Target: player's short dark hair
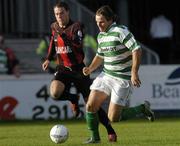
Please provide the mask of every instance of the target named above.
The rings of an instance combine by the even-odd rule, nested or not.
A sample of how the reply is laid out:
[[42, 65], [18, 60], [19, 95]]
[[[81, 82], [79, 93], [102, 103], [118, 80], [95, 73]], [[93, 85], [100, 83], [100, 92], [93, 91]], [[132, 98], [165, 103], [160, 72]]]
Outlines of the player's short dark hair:
[[58, 3], [54, 5], [54, 8], [57, 8], [55, 7], [59, 8], [63, 7], [66, 11], [69, 11], [69, 7], [67, 3], [65, 2], [63, 2], [59, 1]]
[[116, 16], [113, 11], [108, 5], [105, 5], [101, 7], [96, 11], [96, 15], [103, 15], [105, 17], [107, 21], [111, 20], [115, 21], [116, 17]]

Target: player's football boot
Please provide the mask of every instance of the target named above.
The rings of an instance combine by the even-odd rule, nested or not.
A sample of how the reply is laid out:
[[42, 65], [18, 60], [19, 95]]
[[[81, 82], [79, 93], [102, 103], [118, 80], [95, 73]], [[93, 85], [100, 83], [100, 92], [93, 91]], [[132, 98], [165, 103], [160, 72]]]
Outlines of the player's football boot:
[[78, 105], [79, 101], [79, 94], [77, 97], [77, 94], [74, 98], [76, 99], [72, 101], [71, 102], [71, 108], [73, 112], [75, 118], [76, 117], [77, 118], [78, 117], [80, 113], [79, 104]]
[[108, 138], [109, 142], [117, 142], [117, 135], [115, 134], [108, 134]]
[[85, 141], [84, 144], [93, 144], [100, 143], [100, 139], [95, 139], [91, 137]]
[[147, 119], [152, 122], [155, 120], [155, 116], [153, 111], [151, 110], [150, 106], [150, 102], [149, 101], [145, 101], [144, 104], [144, 114]]

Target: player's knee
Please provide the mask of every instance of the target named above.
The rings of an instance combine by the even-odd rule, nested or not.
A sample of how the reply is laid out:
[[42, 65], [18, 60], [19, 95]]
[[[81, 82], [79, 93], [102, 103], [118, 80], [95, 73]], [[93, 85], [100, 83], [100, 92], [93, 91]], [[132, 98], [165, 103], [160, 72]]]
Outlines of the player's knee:
[[58, 100], [60, 97], [60, 93], [58, 92], [53, 92], [51, 91], [50, 93], [52, 98], [55, 100]]
[[92, 103], [87, 103], [86, 106], [86, 111], [91, 112], [96, 112], [96, 110]]
[[59, 99], [61, 95], [64, 90], [65, 87], [64, 86], [61, 82], [57, 81], [52, 81], [51, 85], [50, 86], [50, 92], [51, 96], [54, 100], [58, 100]]
[[91, 104], [87, 103], [86, 106], [86, 111], [91, 112], [92, 112], [92, 108], [93, 108]]

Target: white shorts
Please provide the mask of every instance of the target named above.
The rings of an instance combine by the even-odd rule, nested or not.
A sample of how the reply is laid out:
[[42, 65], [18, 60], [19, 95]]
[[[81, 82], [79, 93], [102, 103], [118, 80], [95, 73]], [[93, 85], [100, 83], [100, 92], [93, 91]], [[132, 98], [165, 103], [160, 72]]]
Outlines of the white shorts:
[[127, 106], [129, 103], [129, 99], [132, 94], [132, 91], [133, 89], [130, 81], [121, 79], [117, 79], [107, 75], [102, 72], [102, 73], [97, 76], [90, 87], [91, 90], [97, 90], [101, 91], [105, 93], [112, 99], [109, 100], [113, 103], [123, 106]]

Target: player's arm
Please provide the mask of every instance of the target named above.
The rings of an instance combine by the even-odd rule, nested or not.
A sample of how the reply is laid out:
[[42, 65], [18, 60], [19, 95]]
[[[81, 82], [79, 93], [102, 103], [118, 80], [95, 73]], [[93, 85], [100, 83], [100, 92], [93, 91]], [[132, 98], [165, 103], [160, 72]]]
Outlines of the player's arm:
[[52, 33], [49, 45], [48, 49], [48, 53], [46, 59], [50, 61], [54, 59], [54, 56], [56, 52], [55, 51], [55, 46], [54, 37], [55, 33], [53, 30]]
[[48, 67], [50, 62], [54, 57], [55, 53], [55, 49], [54, 36], [54, 31], [52, 31], [52, 35], [50, 41], [49, 48], [48, 49], [48, 53], [45, 61], [43, 62], [42, 67], [43, 70], [47, 70]]
[[131, 81], [134, 86], [139, 87], [140, 87], [141, 82], [139, 78], [138, 72], [141, 60], [141, 56], [142, 52], [140, 48], [132, 52], [132, 64], [131, 77]]
[[131, 77], [131, 81], [134, 86], [139, 87], [140, 87], [141, 82], [139, 78], [138, 72], [140, 64], [141, 59], [141, 55], [142, 53], [140, 47], [140, 46], [136, 40], [135, 39], [133, 35], [126, 27], [123, 27], [119, 30], [121, 31], [120, 36], [120, 42], [124, 44], [131, 52], [132, 50], [132, 62]]
[[87, 76], [88, 75], [90, 74], [95, 70], [102, 64], [103, 60], [103, 58], [99, 57], [101, 56], [96, 55], [93, 60], [91, 64], [90, 63], [89, 67], [84, 67], [83, 70], [83, 74]]

